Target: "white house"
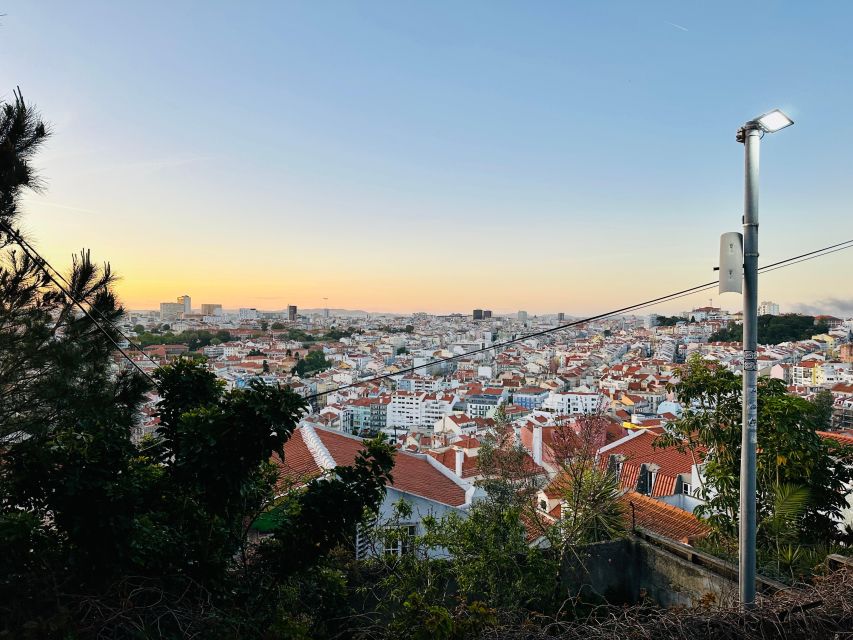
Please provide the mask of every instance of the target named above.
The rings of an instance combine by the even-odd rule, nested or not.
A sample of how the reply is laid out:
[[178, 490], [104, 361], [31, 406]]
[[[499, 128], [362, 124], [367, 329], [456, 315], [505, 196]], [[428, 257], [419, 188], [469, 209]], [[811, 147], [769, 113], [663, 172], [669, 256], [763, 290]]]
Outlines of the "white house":
[[[402, 498], [411, 506], [411, 515], [400, 524], [410, 537], [423, 534], [423, 519], [427, 516], [441, 517], [452, 512], [465, 513], [474, 501], [482, 496], [482, 489], [476, 488], [472, 482], [462, 479], [431, 456], [398, 450], [393, 471], [393, 484], [389, 486], [378, 515], [378, 523], [388, 521], [392, 516], [396, 505]], [[284, 447], [284, 460], [275, 457], [283, 478], [298, 480], [319, 477], [330, 472], [338, 465], [351, 465], [364, 447], [362, 439], [326, 428], [302, 425], [293, 434]], [[387, 553], [406, 553], [406, 540], [399, 540], [394, 547], [378, 550]], [[356, 543], [357, 555], [378, 551], [368, 546], [366, 540], [358, 539]], [[442, 550], [432, 550], [433, 555], [442, 555]]]

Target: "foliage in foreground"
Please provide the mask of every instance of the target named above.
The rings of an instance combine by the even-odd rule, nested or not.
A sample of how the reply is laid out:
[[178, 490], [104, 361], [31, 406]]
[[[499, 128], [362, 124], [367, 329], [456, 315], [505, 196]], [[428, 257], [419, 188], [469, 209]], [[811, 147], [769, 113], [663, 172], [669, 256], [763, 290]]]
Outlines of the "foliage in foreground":
[[[17, 93], [13, 103], [0, 106], [0, 423], [0, 633], [16, 638], [89, 637], [132, 638], [163, 637], [291, 637], [273, 628], [280, 619], [281, 591], [297, 577], [310, 575], [329, 551], [355, 535], [357, 525], [381, 504], [393, 464], [393, 449], [381, 440], [366, 442], [354, 465], [340, 468], [285, 495], [272, 456], [281, 454], [306, 404], [290, 390], [259, 385], [228, 392], [204, 364], [181, 361], [155, 372], [160, 422], [156, 437], [138, 445], [131, 439], [141, 401], [150, 384], [143, 376], [115, 366], [113, 341], [119, 338], [111, 324], [124, 314], [112, 290], [114, 278], [108, 265], [96, 266], [85, 250], [73, 262], [63, 289], [28, 252], [17, 226], [20, 194], [37, 186], [30, 160], [49, 132], [36, 113]], [[274, 503], [280, 516], [267, 539], [252, 544], [249, 527], [256, 516]], [[78, 312], [77, 301], [90, 313]]]
[[[839, 527], [853, 476], [853, 450], [821, 436], [816, 431], [826, 428], [826, 412], [820, 402], [813, 402], [788, 394], [783, 383], [776, 379], [760, 378], [758, 389], [757, 503], [757, 535], [759, 570], [764, 574], [791, 581], [805, 578], [830, 553], [852, 543], [853, 537]], [[714, 535], [702, 544], [710, 552], [731, 560], [736, 559], [741, 445], [742, 380], [724, 368], [711, 366], [694, 356], [685, 366], [675, 390], [686, 408], [683, 415], [657, 441], [656, 446], [673, 446], [691, 453], [697, 463], [703, 462], [704, 483], [695, 489], [695, 494], [706, 502], [696, 510], [713, 528]]]

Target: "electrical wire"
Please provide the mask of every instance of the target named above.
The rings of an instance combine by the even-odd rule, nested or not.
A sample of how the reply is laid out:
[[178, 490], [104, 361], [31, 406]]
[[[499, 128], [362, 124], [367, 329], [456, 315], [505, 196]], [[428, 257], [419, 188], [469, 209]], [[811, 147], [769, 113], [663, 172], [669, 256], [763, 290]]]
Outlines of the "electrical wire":
[[[136, 369], [143, 376], [156, 386], [156, 381], [145, 371], [131, 357], [118, 343], [109, 332], [104, 328], [72, 293], [66, 288], [71, 286], [67, 279], [45, 259], [18, 233], [9, 227], [4, 221], [0, 221], [0, 225], [4, 227], [6, 231], [28, 256], [50, 279], [84, 314], [109, 340], [113, 345]], [[141, 348], [133, 343], [117, 328], [115, 324], [98, 309], [87, 300], [91, 308], [95, 310], [112, 329], [131, 343], [153, 362]], [[65, 283], [65, 287], [51, 272], [52, 271]]]
[[[457, 360], [488, 351], [496, 350], [534, 338], [564, 330], [681, 298], [714, 288], [719, 282], [715, 280], [662, 296], [557, 326], [548, 328], [505, 341], [445, 358], [441, 358], [425, 363], [338, 387], [307, 396], [306, 400], [310, 401], [326, 395], [378, 382], [437, 365]], [[154, 379], [138, 365], [103, 326], [99, 324], [88, 310], [58, 281], [57, 277], [70, 288], [70, 283], [19, 234], [1, 220], [0, 223], [14, 240], [60, 289], [67, 296], [72, 300], [99, 330], [103, 332], [120, 353], [146, 378], [156, 386]], [[846, 249], [853, 248], [853, 239], [794, 256], [759, 268], [758, 273], [766, 273]], [[86, 300], [95, 312], [132, 346], [136, 349], [155, 366], [160, 366], [97, 308], [90, 301]]]
[[[419, 365], [406, 368], [390, 374], [385, 374], [320, 392], [306, 397], [307, 402], [323, 396], [393, 378], [422, 369], [454, 361], [484, 352], [503, 348], [529, 339], [579, 326], [628, 312], [638, 310], [712, 289], [718, 286], [718, 279], [663, 296], [618, 309], [542, 330], [516, 338], [445, 358], [438, 359]], [[847, 249], [853, 248], [853, 238], [846, 241], [788, 258], [759, 268], [758, 273], [765, 273]]]

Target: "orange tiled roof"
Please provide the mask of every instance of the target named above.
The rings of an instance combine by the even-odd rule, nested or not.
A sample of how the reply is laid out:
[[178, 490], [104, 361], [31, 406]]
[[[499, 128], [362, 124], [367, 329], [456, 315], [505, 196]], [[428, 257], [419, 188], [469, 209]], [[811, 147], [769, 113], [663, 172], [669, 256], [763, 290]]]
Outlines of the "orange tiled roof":
[[853, 446], [853, 433], [845, 432], [837, 432], [817, 431], [817, 434], [824, 438], [833, 440], [843, 445], [849, 446]]
[[654, 448], [653, 444], [659, 433], [654, 430], [643, 430], [637, 435], [614, 447], [602, 452], [599, 463], [602, 470], [608, 467], [611, 455], [624, 455], [620, 476], [620, 486], [624, 489], [632, 490], [636, 489], [642, 464], [655, 464], [659, 467], [652, 492], [653, 497], [672, 495], [675, 489], [678, 475], [690, 473], [694, 462], [690, 453], [686, 451], [681, 453], [674, 447]]
[[[394, 479], [392, 486], [399, 490], [452, 506], [459, 506], [465, 503], [465, 490], [432, 466], [423, 455], [412, 454], [400, 450], [395, 457], [395, 463], [392, 473]], [[295, 478], [314, 477], [320, 475], [322, 470], [303, 439], [303, 429], [299, 427], [285, 444], [284, 450], [285, 454], [284, 460], [273, 458], [284, 474]], [[315, 427], [314, 431], [337, 465], [351, 465], [364, 446], [362, 439], [340, 433]]]
[[624, 515], [628, 529], [633, 525], [671, 539], [689, 544], [694, 540], [706, 536], [710, 531], [709, 526], [689, 512], [647, 496], [629, 490], [619, 498], [625, 509]]
[[[456, 449], [448, 449], [442, 452], [430, 451], [426, 453], [451, 471], [456, 472]], [[479, 473], [479, 460], [477, 456], [470, 456], [464, 453], [462, 469], [462, 478], [468, 478], [475, 476]]]

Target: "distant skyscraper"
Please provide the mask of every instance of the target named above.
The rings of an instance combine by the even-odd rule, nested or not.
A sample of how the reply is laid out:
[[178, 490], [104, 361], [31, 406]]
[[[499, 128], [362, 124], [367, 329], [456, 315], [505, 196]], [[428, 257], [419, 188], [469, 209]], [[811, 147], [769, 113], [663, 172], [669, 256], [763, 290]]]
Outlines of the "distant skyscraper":
[[323, 317], [325, 318], [329, 318], [330, 316], [330, 311], [328, 308], [324, 308], [323, 311]]
[[183, 302], [169, 303], [171, 302], [160, 303], [160, 318], [161, 322], [177, 319], [185, 312], [185, 306]]
[[518, 321], [523, 322], [527, 322], [528, 318], [528, 313], [525, 311], [522, 310], [518, 311], [517, 316]]
[[772, 315], [774, 316], [779, 315], [780, 312], [779, 305], [773, 302], [769, 301], [763, 301], [759, 306], [758, 315]]
[[484, 313], [482, 309], [474, 309], [472, 313], [473, 320], [482, 320], [484, 316]]
[[291, 322], [296, 322], [297, 318], [297, 305], [288, 305], [288, 320]]
[[201, 314], [204, 316], [218, 316], [222, 314], [222, 305], [220, 304], [203, 303], [201, 306]]
[[185, 294], [185, 295], [177, 297], [177, 302], [183, 305], [183, 311], [186, 315], [192, 313], [191, 297]]
[[558, 312], [557, 315], [557, 322], [561, 324], [565, 322], [565, 313], [563, 312]]
[[490, 310], [484, 310], [483, 313], [483, 319], [490, 319], [492, 316], [492, 311]]

